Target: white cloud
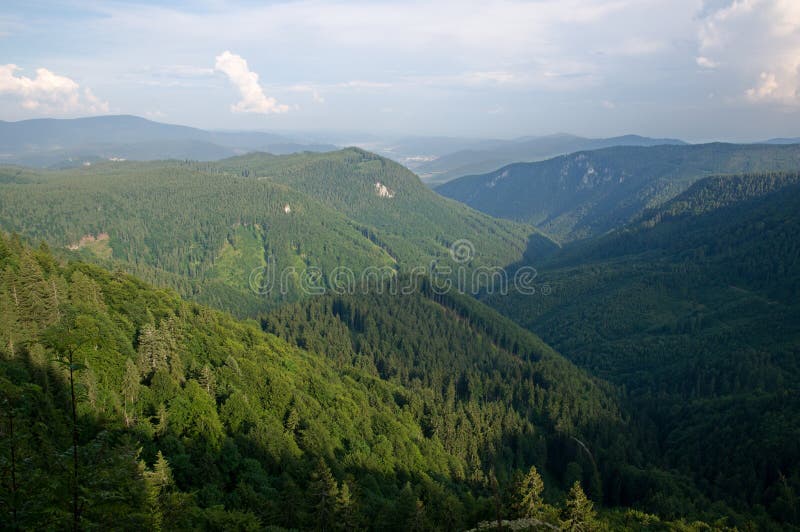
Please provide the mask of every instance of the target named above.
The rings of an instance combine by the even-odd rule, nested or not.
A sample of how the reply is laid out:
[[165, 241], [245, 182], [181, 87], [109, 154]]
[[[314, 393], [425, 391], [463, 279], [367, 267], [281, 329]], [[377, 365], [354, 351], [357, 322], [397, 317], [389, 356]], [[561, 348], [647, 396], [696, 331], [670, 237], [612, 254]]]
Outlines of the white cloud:
[[383, 89], [392, 87], [392, 83], [372, 81], [366, 80], [353, 80], [345, 82], [339, 83], [336, 86], [340, 88], [357, 89], [355, 90], [368, 89]]
[[714, 68], [736, 78], [740, 85], [739, 99], [743, 93], [746, 100], [753, 103], [775, 103], [788, 106], [800, 106], [800, 10], [800, 3], [796, 0], [735, 0], [726, 6], [709, 12], [702, 20], [698, 36], [699, 53], [697, 59], [698, 66]]
[[608, 100], [603, 100], [601, 103], [602, 107], [606, 109], [612, 110], [616, 108], [616, 104], [612, 101]]
[[703, 68], [712, 69], [716, 68], [719, 65], [711, 59], [704, 56], [699, 56], [695, 58], [697, 65]]
[[231, 107], [232, 112], [245, 113], [259, 113], [263, 114], [276, 113], [283, 113], [289, 111], [289, 106], [278, 103], [276, 99], [265, 95], [263, 90], [259, 83], [259, 78], [258, 74], [249, 70], [246, 60], [240, 56], [226, 51], [216, 57], [215, 70], [224, 73], [240, 92], [241, 100]]
[[296, 84], [298, 85], [293, 85], [287, 88], [287, 90], [292, 92], [307, 93], [311, 94], [312, 100], [316, 103], [323, 104], [325, 100], [316, 87], [306, 84]]
[[477, 71], [475, 72], [469, 72], [463, 76], [465, 82], [471, 84], [480, 84], [485, 83], [504, 84], [511, 83], [519, 79], [513, 72], [505, 71]]
[[109, 104], [97, 98], [89, 88], [81, 88], [79, 84], [70, 78], [58, 75], [45, 68], [37, 68], [36, 77], [32, 78], [16, 74], [23, 69], [14, 64], [0, 65], [0, 95], [9, 95], [20, 99], [22, 107], [26, 110], [47, 113], [73, 113], [84, 112], [92, 114], [107, 113], [109, 109]]
[[760, 81], [757, 87], [751, 88], [746, 91], [746, 95], [750, 100], [757, 101], [768, 99], [772, 97], [779, 89], [779, 85], [774, 74], [765, 72], [760, 73]]

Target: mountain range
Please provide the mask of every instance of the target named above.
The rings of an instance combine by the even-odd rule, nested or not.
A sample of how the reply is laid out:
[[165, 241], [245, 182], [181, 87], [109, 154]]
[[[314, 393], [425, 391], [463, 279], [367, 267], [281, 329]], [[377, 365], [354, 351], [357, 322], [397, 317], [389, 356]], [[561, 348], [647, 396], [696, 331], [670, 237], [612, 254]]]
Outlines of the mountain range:
[[149, 160], [167, 159], [216, 160], [251, 151], [264, 151], [276, 154], [282, 154], [306, 151], [330, 151], [337, 148], [333, 145], [304, 142], [287, 136], [261, 132], [207, 131], [191, 127], [161, 123], [134, 116], [120, 115], [70, 119], [36, 119], [13, 122], [0, 121], [0, 162], [41, 167], [64, 166], [76, 166], [84, 163], [110, 159]]
[[540, 161], [560, 155], [581, 151], [617, 146], [685, 145], [686, 143], [677, 139], [663, 139], [629, 135], [607, 138], [588, 138], [566, 134], [556, 134], [536, 137], [523, 137], [512, 140], [483, 141], [468, 148], [445, 154], [413, 167], [423, 180], [431, 185], [441, 184], [463, 176], [485, 173], [498, 169], [512, 163]]
[[0, 505], [18, 528], [65, 528], [79, 520], [87, 528], [276, 529], [467, 529], [505, 520], [508, 527], [566, 527], [675, 530], [742, 529], [782, 530], [800, 526], [796, 492], [800, 489], [798, 400], [800, 175], [797, 145], [699, 145], [618, 146], [512, 165], [486, 175], [466, 177], [432, 190], [399, 163], [358, 148], [282, 155], [254, 152], [212, 161], [93, 161], [59, 169], [0, 166], [0, 396], [4, 409]]
[[512, 164], [490, 173], [460, 178], [437, 187], [437, 192], [492, 215], [532, 224], [562, 242], [596, 236], [625, 224], [648, 208], [656, 206], [676, 196], [702, 177], [715, 174], [766, 171], [792, 171], [800, 165], [800, 145], [771, 145], [710, 143], [697, 145], [666, 145], [647, 147], [616, 147], [574, 153], [539, 162]]

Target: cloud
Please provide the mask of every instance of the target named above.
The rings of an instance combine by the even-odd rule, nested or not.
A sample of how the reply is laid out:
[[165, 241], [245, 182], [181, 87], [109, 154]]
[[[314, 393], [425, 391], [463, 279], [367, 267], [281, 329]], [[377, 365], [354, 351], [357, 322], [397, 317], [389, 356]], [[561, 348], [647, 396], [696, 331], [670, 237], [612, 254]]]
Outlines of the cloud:
[[771, 73], [763, 72], [760, 75], [760, 81], [757, 87], [751, 88], [745, 92], [748, 98], [753, 101], [757, 101], [769, 99], [775, 95], [779, 88], [780, 88], [775, 75]]
[[215, 70], [224, 73], [240, 92], [241, 100], [231, 107], [231, 111], [239, 113], [259, 113], [264, 114], [289, 112], [289, 105], [279, 104], [275, 98], [266, 96], [262, 88], [259, 84], [259, 78], [258, 74], [249, 70], [246, 60], [240, 56], [226, 51], [216, 57]]
[[728, 87], [739, 84], [738, 99], [743, 97], [751, 103], [775, 103], [788, 106], [800, 106], [800, 8], [798, 0], [734, 0], [723, 7], [709, 11], [702, 19], [698, 34], [698, 51], [697, 64], [706, 68], [714, 68], [735, 79], [735, 83], [727, 82]]
[[697, 65], [703, 68], [712, 69], [716, 68], [719, 65], [714, 61], [704, 56], [699, 56], [695, 58]]
[[602, 107], [606, 109], [612, 110], [616, 108], [616, 104], [612, 101], [608, 100], [603, 100], [601, 103]]
[[337, 87], [342, 88], [355, 89], [359, 90], [364, 89], [381, 89], [388, 88], [392, 87], [392, 83], [382, 82], [363, 80], [353, 80], [349, 81], [336, 84]]
[[293, 85], [287, 88], [287, 90], [292, 92], [307, 93], [311, 94], [312, 100], [316, 103], [322, 104], [326, 101], [323, 96], [319, 92], [317, 88], [311, 85], [305, 84], [296, 84], [298, 85]]
[[107, 113], [109, 109], [109, 104], [97, 98], [89, 88], [81, 88], [78, 83], [67, 77], [58, 75], [45, 68], [37, 68], [35, 79], [16, 74], [23, 69], [14, 64], [0, 65], [0, 95], [8, 95], [21, 99], [21, 107], [27, 110], [48, 113], [69, 113], [84, 112], [92, 114]]

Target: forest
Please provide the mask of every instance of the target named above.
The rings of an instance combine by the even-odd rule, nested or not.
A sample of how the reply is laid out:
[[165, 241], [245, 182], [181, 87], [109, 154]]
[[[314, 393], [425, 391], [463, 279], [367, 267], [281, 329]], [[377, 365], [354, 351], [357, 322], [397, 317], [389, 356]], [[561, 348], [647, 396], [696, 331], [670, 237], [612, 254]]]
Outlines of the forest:
[[[635, 414], [631, 422], [653, 435], [646, 453], [662, 468], [687, 474], [701, 491], [736, 507], [797, 526], [799, 516], [796, 495], [800, 487], [800, 463], [798, 403], [798, 344], [800, 329], [798, 246], [800, 191], [796, 172], [713, 177], [701, 180], [675, 199], [646, 212], [630, 226], [601, 238], [568, 246], [539, 271], [552, 288], [551, 298], [533, 298], [519, 294], [488, 298], [487, 303], [532, 330], [574, 363], [624, 391], [626, 403]], [[664, 500], [661, 512], [677, 511], [688, 503]]]
[[[250, 318], [264, 305], [301, 296], [301, 272], [310, 267], [320, 269], [324, 286], [330, 283], [329, 274], [338, 267], [346, 267], [357, 273], [371, 267], [407, 271], [449, 260], [450, 246], [459, 239], [469, 239], [476, 251], [466, 268], [501, 267], [521, 259], [524, 253], [547, 253], [558, 246], [530, 226], [494, 219], [440, 196], [424, 186], [414, 174], [396, 163], [354, 148], [331, 153], [278, 156], [253, 154], [212, 163], [185, 162], [108, 162], [68, 170], [33, 171], [16, 167], [0, 167], [0, 227], [46, 242], [55, 249], [73, 248], [76, 256], [112, 268], [120, 267], [147, 281], [175, 288], [182, 295]], [[284, 294], [275, 291], [256, 298], [247, 281], [252, 270], [268, 265], [279, 272], [294, 267], [299, 274], [292, 276]], [[394, 197], [377, 196], [376, 182], [388, 187]], [[107, 240], [86, 242], [100, 235], [108, 235]]]
[[[33, 249], [17, 237], [0, 236], [1, 298], [0, 390], [3, 407], [0, 501], [9, 529], [178, 529], [249, 530], [285, 528], [415, 530], [502, 526], [549, 526], [585, 530], [622, 524], [704, 530], [707, 524], [685, 521], [666, 522], [642, 511], [604, 509], [598, 471], [586, 448], [617, 438], [623, 421], [612, 394], [543, 344], [540, 340], [475, 302], [459, 298], [436, 301], [422, 285], [407, 304], [380, 302], [384, 312], [365, 312], [371, 298], [361, 301], [319, 300], [306, 317], [298, 305], [262, 317], [262, 327], [181, 299], [174, 291], [152, 288], [127, 274], [77, 262], [61, 262], [44, 245]], [[403, 318], [388, 337], [377, 333], [387, 317], [402, 310]], [[434, 330], [416, 330], [423, 322]], [[445, 370], [457, 363], [458, 373]]]
[[[800, 524], [796, 493], [800, 490], [798, 403], [798, 219], [800, 196], [797, 173], [761, 173], [708, 177], [603, 236], [560, 246], [531, 226], [498, 220], [437, 196], [401, 166], [361, 150], [351, 149], [326, 154], [248, 155], [215, 162], [112, 162], [64, 170], [0, 169], [0, 384], [0, 506], [12, 529], [418, 530], [515, 529], [790, 530]], [[398, 294], [375, 283], [353, 292], [309, 297], [299, 289], [266, 296], [254, 293], [248, 274], [274, 261], [297, 267], [315, 265], [326, 275], [342, 264], [356, 269], [385, 266], [412, 290]], [[444, 293], [414, 266], [454, 260], [449, 247], [464, 234], [475, 247], [462, 264], [469, 272], [485, 266], [534, 267], [549, 290], [535, 293]]]

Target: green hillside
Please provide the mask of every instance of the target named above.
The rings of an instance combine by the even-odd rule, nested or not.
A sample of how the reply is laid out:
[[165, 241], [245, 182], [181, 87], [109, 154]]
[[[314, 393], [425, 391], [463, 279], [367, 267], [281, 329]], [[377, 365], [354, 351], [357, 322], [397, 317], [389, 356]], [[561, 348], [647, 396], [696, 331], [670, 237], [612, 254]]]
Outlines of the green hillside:
[[714, 143], [698, 145], [668, 145], [649, 147], [618, 147], [576, 153], [540, 162], [513, 164], [488, 174], [464, 177], [445, 184], [435, 189], [440, 193], [491, 215], [530, 223], [563, 242], [599, 235], [623, 226], [647, 209], [655, 207], [679, 194], [700, 178], [718, 174], [732, 174], [750, 172], [795, 171], [800, 165], [800, 145], [741, 145]]
[[441, 184], [465, 176], [488, 173], [513, 163], [539, 161], [574, 152], [600, 149], [615, 146], [650, 146], [668, 144], [681, 145], [685, 142], [675, 139], [653, 138], [630, 135], [608, 138], [587, 138], [566, 134], [556, 134], [538, 137], [525, 137], [513, 140], [486, 142], [471, 148], [445, 154], [413, 168], [428, 185]]
[[[514, 326], [476, 302], [456, 297], [438, 301], [423, 288], [402, 302], [389, 296], [366, 296], [360, 300], [317, 299], [307, 308], [321, 319], [306, 318], [301, 307], [288, 307], [264, 318], [265, 325], [291, 340], [264, 333], [252, 322], [238, 322], [223, 314], [180, 299], [173, 291], [153, 289], [130, 276], [81, 263], [59, 263], [46, 249], [34, 250], [0, 234], [0, 402], [4, 404], [0, 501], [6, 526], [23, 529], [108, 529], [258, 530], [266, 527], [393, 530], [466, 528], [494, 518], [499, 507], [504, 518], [533, 518], [555, 524], [571, 519], [591, 525], [593, 512], [571, 514], [561, 487], [573, 486], [566, 498], [591, 508], [575, 479], [598, 490], [597, 469], [575, 442], [587, 442], [599, 458], [606, 455], [594, 443], [611, 439], [621, 442], [624, 425], [612, 396], [529, 333]], [[659, 522], [655, 516], [602, 509], [600, 519], [630, 523]], [[534, 465], [543, 473], [547, 505], [540, 501], [541, 489], [524, 487], [523, 476]], [[402, 308], [402, 315], [388, 334], [377, 332]], [[519, 506], [525, 492], [536, 494], [532, 506]]]
[[[176, 288], [183, 294], [243, 314], [252, 314], [266, 302], [300, 297], [306, 286], [330, 286], [330, 273], [338, 267], [349, 267], [356, 275], [368, 268], [385, 268], [391, 271], [429, 270], [433, 261], [450, 261], [450, 245], [467, 238], [474, 248], [474, 255], [464, 268], [501, 267], [520, 259], [526, 249], [543, 254], [556, 246], [529, 226], [494, 219], [440, 197], [423, 186], [415, 176], [397, 164], [356, 149], [325, 154], [274, 156], [263, 154], [227, 160], [218, 164], [170, 161], [149, 163], [109, 162], [69, 170], [36, 172], [5, 167], [0, 185], [0, 228], [47, 241], [54, 249], [72, 248], [80, 257], [127, 270], [151, 282]], [[265, 274], [271, 275], [272, 289], [263, 291]]]
[[[553, 288], [550, 296], [528, 296], [517, 293], [488, 300], [492, 306], [534, 331], [580, 367], [625, 389], [634, 424], [651, 437], [646, 453], [661, 467], [691, 476], [700, 490], [733, 506], [793, 526], [800, 524], [795, 495], [800, 489], [800, 427], [798, 393], [800, 329], [800, 248], [797, 237], [800, 232], [800, 176], [795, 173], [707, 178], [662, 207], [648, 212], [630, 227], [594, 241], [569, 246], [540, 271], [541, 280]], [[685, 507], [686, 501], [662, 499], [659, 511], [667, 515]], [[630, 494], [622, 491], [615, 494], [623, 504]]]

